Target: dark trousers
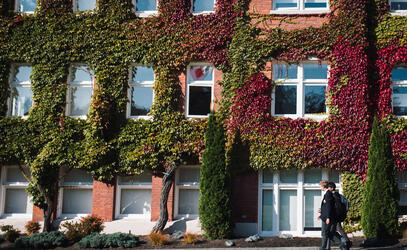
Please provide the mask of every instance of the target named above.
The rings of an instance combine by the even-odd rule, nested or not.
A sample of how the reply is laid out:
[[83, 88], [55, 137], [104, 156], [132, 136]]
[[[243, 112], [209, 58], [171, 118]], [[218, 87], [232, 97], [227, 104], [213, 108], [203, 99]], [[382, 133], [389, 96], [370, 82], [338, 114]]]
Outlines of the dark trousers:
[[322, 238], [321, 250], [325, 250], [330, 249], [330, 240], [332, 240], [336, 243], [335, 244], [341, 245], [342, 244], [340, 235], [336, 232], [337, 223], [333, 223], [327, 224], [322, 220], [321, 234]]
[[350, 241], [347, 235], [344, 231], [342, 227], [341, 222], [338, 222], [336, 227], [336, 231], [339, 232], [340, 236], [341, 234], [342, 240], [342, 241], [347, 242], [349, 242]]

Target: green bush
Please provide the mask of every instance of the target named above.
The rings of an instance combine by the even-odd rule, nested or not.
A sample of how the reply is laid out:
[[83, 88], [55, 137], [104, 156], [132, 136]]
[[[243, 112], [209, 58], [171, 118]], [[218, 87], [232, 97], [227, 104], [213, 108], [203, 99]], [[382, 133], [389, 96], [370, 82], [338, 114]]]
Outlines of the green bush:
[[83, 237], [87, 236], [93, 233], [100, 233], [104, 228], [102, 219], [95, 216], [88, 216], [81, 219], [80, 222], [64, 222], [61, 226], [65, 227], [67, 229], [65, 233], [67, 239], [71, 242], [76, 242], [80, 241]]
[[362, 220], [362, 226], [363, 232], [366, 238], [370, 238], [383, 239], [396, 237], [398, 233], [398, 206], [399, 194], [396, 177], [396, 170], [393, 157], [389, 134], [386, 127], [380, 125], [376, 117], [373, 123], [372, 132], [370, 140], [367, 177], [363, 193]]
[[102, 234], [94, 233], [85, 237], [80, 241], [77, 244], [79, 248], [109, 248], [114, 247], [131, 248], [136, 247], [139, 243], [139, 238], [131, 234], [120, 233], [108, 234]]
[[205, 151], [203, 155], [202, 164], [200, 171], [200, 188], [199, 211], [199, 216], [202, 227], [207, 237], [211, 239], [228, 238], [232, 233], [231, 189], [231, 185], [230, 174], [226, 166], [225, 147], [225, 135], [223, 126], [221, 121], [217, 120], [215, 114], [210, 115], [205, 140]]
[[20, 238], [21, 232], [17, 229], [16, 229], [11, 225], [4, 225], [0, 227], [0, 230], [5, 233], [4, 234], [3, 236], [4, 240], [11, 242], [14, 242], [19, 236]]
[[53, 232], [48, 232], [36, 233], [30, 236], [23, 236], [18, 238], [15, 242], [15, 246], [18, 248], [29, 248], [42, 249], [46, 249], [64, 246], [66, 243], [66, 238], [64, 234], [62, 232], [58, 231], [51, 231]]
[[352, 174], [348, 172], [343, 172], [341, 175], [343, 194], [349, 201], [349, 210], [347, 214], [347, 218], [345, 220], [343, 225], [345, 232], [349, 233], [361, 230], [361, 218], [362, 202], [363, 198], [361, 194], [363, 193], [363, 182], [356, 174]]

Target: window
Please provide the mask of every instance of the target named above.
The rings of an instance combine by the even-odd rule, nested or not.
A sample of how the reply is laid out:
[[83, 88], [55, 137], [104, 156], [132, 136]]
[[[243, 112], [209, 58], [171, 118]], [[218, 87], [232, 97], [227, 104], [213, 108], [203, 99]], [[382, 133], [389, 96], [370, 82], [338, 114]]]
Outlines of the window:
[[192, 4], [191, 2], [192, 8], [192, 12], [195, 14], [205, 13], [209, 13], [214, 11], [215, 1], [216, 0], [192, 0]]
[[407, 67], [398, 67], [392, 70], [392, 84], [393, 82], [392, 88], [393, 94], [392, 99], [393, 109], [393, 113], [398, 116], [407, 116]]
[[80, 216], [85, 216], [92, 213], [92, 208], [93, 182], [93, 178], [89, 174], [84, 171], [77, 169], [72, 169], [62, 178], [60, 187], [58, 213], [60, 217], [65, 218], [72, 218]]
[[74, 11], [81, 11], [94, 10], [96, 7], [96, 0], [75, 0], [74, 3]]
[[16, 0], [15, 3], [15, 10], [24, 13], [34, 13], [35, 9], [37, 5], [37, 1], [35, 0]]
[[329, 7], [328, 0], [274, 0], [273, 3], [273, 10], [270, 12], [291, 13], [318, 13], [329, 12]]
[[407, 217], [407, 172], [405, 171], [401, 172], [398, 172], [398, 185], [400, 193], [399, 208], [399, 214], [405, 217], [406, 215]]
[[322, 195], [319, 184], [320, 180], [325, 179], [337, 183], [338, 190], [340, 190], [339, 177], [339, 173], [333, 170], [319, 169], [309, 169], [305, 170], [285, 170], [277, 171], [263, 170], [259, 176], [259, 230], [262, 235], [267, 236], [277, 235], [282, 232], [298, 235], [318, 235], [320, 232], [321, 223], [318, 219], [318, 209], [321, 203]]
[[[30, 218], [32, 214], [33, 207], [29, 196], [25, 190], [28, 186], [28, 182], [23, 175], [20, 170], [17, 166], [8, 166], [2, 168], [1, 185], [1, 191], [0, 195], [1, 199], [1, 215], [4, 217], [23, 217]], [[29, 176], [29, 170], [24, 169], [25, 173]]]
[[195, 64], [189, 66], [187, 70], [187, 117], [207, 117], [209, 114], [212, 107], [213, 92], [214, 78], [214, 67], [210, 65], [206, 64]]
[[32, 98], [33, 94], [31, 88], [31, 84], [30, 77], [32, 70], [32, 66], [24, 65], [13, 65], [11, 68], [10, 84], [11, 92], [11, 96], [9, 106], [9, 114], [12, 116], [22, 116], [20, 117], [28, 116], [29, 111], [33, 104]]
[[150, 112], [153, 101], [154, 72], [152, 67], [144, 66], [134, 66], [131, 71], [129, 95], [130, 102], [129, 103], [128, 113], [128, 117], [134, 118], [147, 117], [148, 113]]
[[275, 87], [273, 93], [273, 114], [277, 116], [285, 116], [294, 118], [307, 116], [316, 118], [317, 115], [324, 115], [327, 111], [325, 103], [326, 98], [325, 94], [327, 83], [328, 65], [324, 63], [322, 64], [308, 62], [297, 65], [295, 64], [290, 65], [286, 64], [273, 64], [273, 78], [278, 83]]
[[89, 110], [90, 102], [93, 91], [93, 73], [88, 66], [82, 65], [73, 65], [70, 69], [69, 77], [69, 81], [67, 101], [67, 115], [74, 117], [85, 117]]
[[176, 217], [180, 217], [195, 218], [198, 216], [198, 207], [200, 194], [199, 189], [200, 171], [199, 166], [184, 166], [177, 169], [176, 180], [176, 191], [175, 198], [176, 196], [175, 209]]
[[138, 16], [145, 17], [157, 13], [157, 4], [158, 0], [133, 0], [133, 3], [135, 7], [135, 11]]
[[141, 174], [137, 175], [124, 177], [122, 176], [118, 177], [117, 195], [118, 199], [116, 199], [116, 217], [119, 218], [129, 217], [140, 218], [150, 218], [151, 211], [152, 176], [151, 172], [146, 172], [146, 171]]
[[390, 10], [393, 12], [403, 12], [407, 11], [407, 0], [390, 0]]

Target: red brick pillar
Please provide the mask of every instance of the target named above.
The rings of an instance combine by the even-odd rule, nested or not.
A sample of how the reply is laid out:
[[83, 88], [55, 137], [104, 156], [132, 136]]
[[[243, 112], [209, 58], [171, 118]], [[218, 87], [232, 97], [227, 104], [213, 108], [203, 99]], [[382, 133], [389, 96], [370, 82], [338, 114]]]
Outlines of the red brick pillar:
[[114, 218], [115, 191], [115, 182], [110, 183], [106, 183], [94, 180], [93, 184], [93, 188], [92, 211], [92, 215], [97, 216], [101, 218], [106, 222], [112, 221]]
[[33, 208], [32, 220], [38, 222], [43, 221], [43, 210], [38, 207], [34, 205]]
[[257, 222], [258, 204], [258, 174], [253, 171], [252, 172], [240, 174], [235, 177], [233, 181], [232, 201], [232, 205], [234, 214], [234, 222], [249, 222], [253, 223]]
[[[160, 199], [162, 183], [162, 178], [160, 177], [153, 176], [152, 181], [152, 187], [151, 208], [151, 221], [157, 221], [159, 217], [160, 211]], [[169, 221], [172, 221], [174, 212], [173, 210], [174, 200], [174, 184], [173, 184], [170, 191], [168, 199], [167, 206], [168, 211]]]

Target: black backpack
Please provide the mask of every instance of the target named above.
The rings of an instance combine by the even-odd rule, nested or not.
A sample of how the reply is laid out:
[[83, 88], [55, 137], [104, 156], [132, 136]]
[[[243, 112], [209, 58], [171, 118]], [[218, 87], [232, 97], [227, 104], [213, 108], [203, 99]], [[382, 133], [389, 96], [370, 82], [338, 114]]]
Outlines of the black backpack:
[[348, 202], [346, 198], [342, 195], [337, 192], [335, 192], [333, 193], [334, 203], [334, 217], [337, 222], [343, 222], [346, 218], [348, 210]]

